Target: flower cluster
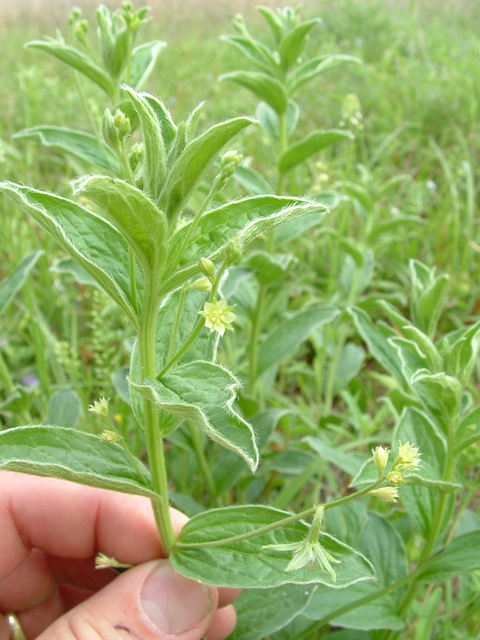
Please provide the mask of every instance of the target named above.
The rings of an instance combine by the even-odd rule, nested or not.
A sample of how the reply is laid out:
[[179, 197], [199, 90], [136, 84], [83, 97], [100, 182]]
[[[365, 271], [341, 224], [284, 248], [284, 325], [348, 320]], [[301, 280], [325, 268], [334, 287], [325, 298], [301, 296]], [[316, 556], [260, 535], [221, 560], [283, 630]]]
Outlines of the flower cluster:
[[[406, 483], [404, 472], [414, 471], [420, 469], [421, 455], [418, 448], [408, 442], [403, 445], [399, 440], [399, 447], [397, 455], [393, 463], [391, 470], [387, 473], [386, 478], [393, 487], [381, 487], [370, 492], [370, 494], [388, 502], [396, 502], [398, 495], [398, 486]], [[389, 449], [379, 446], [372, 450], [373, 460], [379, 473], [379, 478], [381, 478], [388, 462], [389, 453]]]

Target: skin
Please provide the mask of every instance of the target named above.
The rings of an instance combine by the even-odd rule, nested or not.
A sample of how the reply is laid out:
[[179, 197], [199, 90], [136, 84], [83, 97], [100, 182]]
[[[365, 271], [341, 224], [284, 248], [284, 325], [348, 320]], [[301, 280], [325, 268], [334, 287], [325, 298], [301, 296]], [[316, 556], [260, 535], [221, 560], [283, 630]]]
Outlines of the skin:
[[[54, 637], [55, 633], [49, 634], [49, 629], [56, 630], [64, 619], [72, 620], [74, 607], [88, 607], [90, 597], [104, 595], [106, 603], [113, 589], [112, 581], [125, 579], [126, 573], [119, 576], [111, 570], [94, 570], [94, 558], [101, 552], [123, 563], [140, 565], [163, 557], [149, 499], [87, 487], [64, 481], [0, 471], [0, 624], [0, 640], [8, 640], [9, 634], [3, 614], [15, 611], [28, 639]], [[238, 590], [210, 588], [212, 611], [208, 618], [205, 636], [208, 640], [224, 640], [233, 631], [236, 619], [234, 609], [230, 604], [240, 595]], [[176, 535], [187, 520], [186, 516], [171, 508], [172, 521]], [[130, 570], [141, 579], [151, 571], [150, 565]], [[118, 628], [118, 637], [128, 637], [129, 632]]]

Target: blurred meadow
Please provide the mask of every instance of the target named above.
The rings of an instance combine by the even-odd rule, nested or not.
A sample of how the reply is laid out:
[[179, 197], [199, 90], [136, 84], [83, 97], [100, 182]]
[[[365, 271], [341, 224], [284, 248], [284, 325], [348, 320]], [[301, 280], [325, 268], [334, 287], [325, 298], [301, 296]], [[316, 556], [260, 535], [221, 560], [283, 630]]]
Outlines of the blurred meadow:
[[[391, 441], [393, 428], [407, 402], [346, 310], [354, 304], [371, 316], [395, 324], [394, 314], [377, 303], [388, 302], [410, 319], [414, 316], [415, 288], [412, 259], [436, 270], [432, 278], [447, 274], [449, 285], [433, 340], [476, 323], [480, 317], [480, 234], [478, 200], [480, 177], [480, 4], [479, 0], [305, 0], [301, 17], [320, 17], [322, 22], [311, 32], [304, 55], [348, 54], [364, 61], [322, 74], [295, 96], [302, 111], [295, 136], [301, 138], [314, 129], [349, 129], [356, 139], [328, 147], [288, 174], [287, 193], [297, 196], [334, 192], [332, 210], [323, 223], [295, 236], [288, 245], [289, 260], [285, 278], [268, 284], [271, 301], [258, 322], [258, 283], [250, 281], [248, 258], [234, 269], [236, 280], [226, 286], [237, 317], [235, 332], [222, 339], [218, 360], [232, 368], [245, 386], [238, 403], [246, 419], [278, 409], [258, 477], [240, 469], [235, 487], [215, 471], [213, 494], [199, 472], [198, 452], [183, 433], [171, 439], [180, 452], [169, 461], [173, 503], [191, 516], [203, 508], [248, 501], [297, 510], [319, 496], [340, 495], [374, 444]], [[95, 433], [100, 429], [87, 409], [98, 397], [111, 397], [112, 417], [139, 457], [143, 456], [145, 444], [130, 407], [126, 380], [134, 332], [105, 294], [80, 274], [53, 241], [3, 195], [0, 199], [0, 280], [9, 276], [27, 253], [43, 248], [44, 252], [0, 320], [0, 429], [42, 422], [77, 427]], [[0, 4], [0, 178], [71, 196], [70, 181], [88, 170], [79, 160], [31, 140], [12, 138], [19, 130], [45, 124], [91, 130], [70, 69], [57, 60], [23, 45], [28, 41], [54, 35], [57, 28], [66, 36], [72, 3], [65, 0], [17, 0]], [[242, 87], [216, 79], [240, 66], [238, 52], [218, 38], [231, 32], [234, 14], [242, 13], [252, 34], [268, 41], [265, 24], [251, 0], [155, 0], [150, 3], [152, 20], [141, 33], [141, 40], [166, 40], [145, 90], [160, 96], [178, 122], [204, 100], [199, 128], [241, 115], [255, 115], [258, 99]], [[420, 599], [402, 638], [476, 639], [480, 630], [478, 574], [468, 583], [446, 587], [445, 599], [422, 624]], [[335, 321], [297, 340], [289, 355], [259, 380], [252, 379], [250, 342], [254, 338], [264, 345], [275, 326], [314, 303], [337, 305], [341, 313]], [[478, 445], [474, 441], [462, 454], [457, 481], [463, 486], [457, 523], [478, 530]], [[250, 127], [232, 145], [243, 155], [245, 165], [259, 172], [271, 186], [276, 184], [272, 141], [260, 127]], [[419, 532], [407, 522], [403, 505], [393, 516], [388, 505], [374, 507], [392, 521], [411, 562], [417, 561]], [[81, 85], [90, 116], [99, 124], [106, 103], [100, 90], [86, 81]], [[480, 402], [480, 366], [477, 358], [461, 401], [465, 413]], [[76, 2], [93, 24], [96, 1]], [[245, 187], [233, 180], [227, 188], [229, 198], [245, 195]], [[205, 455], [213, 469], [220, 459], [214, 447], [205, 444]], [[298, 638], [301, 626], [274, 638]], [[304, 444], [311, 436], [323, 441], [317, 448]], [[326, 463], [320, 467], [312, 459], [319, 454]], [[265, 1], [272, 8], [289, 3]], [[391, 638], [389, 634], [356, 637]], [[113, 11], [119, 4], [104, 2]]]

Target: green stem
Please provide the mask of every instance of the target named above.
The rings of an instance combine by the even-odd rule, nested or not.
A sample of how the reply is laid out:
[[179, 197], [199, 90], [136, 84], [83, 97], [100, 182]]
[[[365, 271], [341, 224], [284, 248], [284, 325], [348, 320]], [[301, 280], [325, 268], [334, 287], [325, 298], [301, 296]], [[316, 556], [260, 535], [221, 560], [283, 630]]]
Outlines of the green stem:
[[211, 500], [215, 505], [217, 501], [217, 492], [203, 449], [202, 444], [201, 434], [198, 429], [187, 421], [188, 428], [194, 448], [196, 456], [204, 478], [206, 487]]
[[267, 286], [261, 285], [259, 289], [257, 303], [252, 321], [249, 345], [249, 389], [251, 394], [253, 395], [257, 378], [258, 360], [258, 344], [261, 327], [261, 322], [264, 308]]
[[4, 359], [0, 351], [0, 379], [2, 382], [7, 394], [10, 394], [14, 386], [8, 369]]
[[[175, 542], [175, 538], [170, 516], [168, 494], [168, 486], [164, 455], [164, 451], [159, 422], [158, 408], [151, 402], [144, 397], [143, 402], [145, 437], [151, 472], [153, 489], [159, 497], [152, 499], [152, 505], [165, 557], [169, 557]], [[138, 338], [140, 361], [141, 379], [156, 377], [155, 339], [157, 314], [159, 305], [156, 283], [151, 273], [146, 273], [145, 293]]]
[[[417, 564], [417, 569], [421, 570], [430, 559], [437, 540], [444, 517], [449, 497], [449, 494], [442, 493], [439, 499], [429, 533]], [[447, 457], [447, 464], [443, 476], [443, 480], [447, 482], [452, 482], [454, 478], [456, 463], [456, 458], [452, 454], [454, 438], [454, 427], [450, 426], [448, 436]], [[405, 595], [397, 614], [402, 619], [406, 616], [417, 593], [419, 585], [417, 582], [413, 582]], [[393, 640], [398, 637], [397, 632], [391, 631], [385, 635], [384, 640]]]
[[126, 453], [140, 477], [142, 477], [144, 473], [145, 469], [141, 465], [140, 461], [136, 459], [130, 450], [127, 444], [126, 440], [123, 436], [118, 430], [112, 421], [109, 415], [103, 417], [105, 417], [108, 424], [118, 438], [120, 444]]
[[[279, 150], [278, 163], [282, 155], [287, 148], [288, 140], [286, 128], [286, 114], [279, 115]], [[276, 192], [277, 195], [281, 195], [284, 187], [285, 174], [279, 170], [278, 173]]]
[[[235, 536], [218, 540], [209, 541], [197, 543], [185, 543], [177, 542], [175, 547], [183, 549], [210, 548], [223, 546], [261, 535], [270, 531], [309, 517], [315, 514], [318, 507], [314, 506], [300, 513], [288, 517], [260, 528]], [[384, 483], [384, 479], [380, 478], [375, 483], [360, 491], [323, 505], [325, 511], [332, 508], [339, 506], [356, 499], [364, 495], [377, 488]]]

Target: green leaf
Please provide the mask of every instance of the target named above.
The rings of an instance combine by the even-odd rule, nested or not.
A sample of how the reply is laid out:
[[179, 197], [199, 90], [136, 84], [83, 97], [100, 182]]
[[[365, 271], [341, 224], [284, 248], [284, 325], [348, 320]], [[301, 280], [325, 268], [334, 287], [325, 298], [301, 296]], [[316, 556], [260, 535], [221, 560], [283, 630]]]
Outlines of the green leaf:
[[114, 175], [118, 175], [120, 170], [119, 162], [115, 153], [105, 144], [101, 142], [91, 134], [81, 131], [55, 126], [44, 125], [26, 129], [17, 133], [12, 137], [18, 139], [26, 139], [31, 140], [38, 139], [44, 146], [51, 147], [67, 152], [97, 168]]
[[291, 254], [271, 254], [267, 252], [260, 251], [250, 254], [244, 265], [255, 272], [255, 276], [258, 282], [262, 285], [267, 285], [279, 282], [286, 274], [289, 266], [295, 259]]
[[294, 355], [301, 344], [307, 339], [314, 329], [332, 322], [339, 314], [339, 310], [329, 304], [320, 307], [312, 308], [298, 312], [275, 328], [261, 345], [258, 350], [258, 375], [261, 375], [270, 368], [280, 365]]
[[143, 175], [144, 181], [143, 189], [153, 200], [157, 201], [165, 181], [166, 171], [166, 151], [162, 133], [162, 127], [153, 109], [146, 98], [148, 94], [139, 94], [126, 85], [122, 85], [122, 89], [126, 92], [134, 107], [140, 121], [144, 145]]
[[235, 608], [237, 616], [237, 623], [234, 631], [228, 640], [261, 640], [278, 630], [282, 628], [303, 611], [309, 602], [316, 587], [305, 588], [301, 585], [283, 585], [272, 589], [252, 589], [244, 591], [235, 603]]
[[449, 276], [445, 274], [436, 278], [435, 274], [435, 268], [430, 269], [418, 261], [412, 259], [409, 264], [411, 275], [413, 292], [411, 306], [411, 314], [415, 325], [428, 336], [433, 339], [439, 319], [445, 303], [449, 284]]
[[349, 475], [354, 476], [359, 473], [365, 461], [364, 456], [356, 453], [347, 453], [342, 451], [337, 447], [335, 448], [330, 446], [317, 437], [307, 436], [304, 440], [309, 446], [328, 462], [333, 464]]
[[350, 131], [344, 130], [330, 130], [326, 131], [313, 131], [304, 138], [287, 148], [280, 157], [279, 162], [279, 170], [282, 174], [287, 172], [314, 154], [325, 148], [342, 140], [348, 139], [350, 140], [354, 139], [354, 135]]
[[[323, 547], [341, 563], [335, 565], [336, 582], [319, 568], [300, 569], [289, 572], [285, 571], [292, 557], [291, 552], [281, 552], [265, 547], [269, 545], [299, 543], [304, 540], [309, 528], [304, 522], [297, 521], [248, 539], [216, 547], [189, 549], [176, 546], [170, 558], [174, 567], [185, 576], [209, 584], [221, 587], [246, 588], [266, 588], [289, 584], [306, 584], [321, 583], [337, 589], [375, 577], [371, 566], [363, 556], [328, 535], [322, 535], [320, 541]], [[183, 527], [178, 539], [179, 544], [204, 544], [243, 534], [278, 522], [292, 514], [268, 507], [253, 506], [231, 507], [212, 510], [194, 517]]]
[[52, 426], [56, 426], [70, 428], [75, 428], [82, 414], [82, 407], [80, 399], [77, 393], [72, 389], [67, 388], [56, 391], [49, 399], [47, 414], [45, 424]]
[[68, 274], [72, 276], [78, 284], [85, 286], [92, 286], [99, 288], [97, 281], [82, 267], [72, 258], [64, 258], [55, 262], [50, 268], [53, 273], [64, 274]]
[[121, 180], [100, 176], [88, 176], [77, 181], [74, 186], [74, 194], [85, 196], [93, 201], [105, 212], [112, 223], [133, 248], [145, 271], [156, 273], [163, 263], [166, 257], [165, 237], [167, 232], [167, 222], [165, 217], [152, 201], [147, 198], [142, 191]]
[[180, 213], [200, 181], [203, 175], [225, 145], [242, 130], [254, 122], [251, 118], [239, 117], [213, 126], [187, 145], [171, 169], [161, 195], [160, 204], [165, 211], [169, 220], [176, 219]]
[[[221, 452], [213, 470], [213, 478], [218, 495], [221, 495], [232, 488], [238, 480], [248, 470], [244, 460], [231, 451], [223, 449]], [[260, 453], [266, 449], [267, 444], [279, 421], [289, 411], [284, 409], [270, 409], [251, 418], [251, 424], [256, 435], [258, 448]]]
[[261, 42], [245, 35], [221, 35], [220, 40], [232, 45], [244, 54], [250, 60], [268, 74], [272, 75], [276, 73], [278, 68], [278, 63], [270, 50]]
[[161, 127], [162, 136], [166, 149], [169, 149], [177, 133], [177, 127], [174, 122], [168, 109], [158, 97], [143, 92], [142, 95], [154, 112]]
[[[403, 541], [395, 527], [385, 518], [375, 513], [370, 512], [367, 517], [367, 521], [363, 529], [357, 549], [373, 564], [379, 586], [384, 587], [394, 584], [404, 578], [408, 572], [408, 564], [405, 546]], [[402, 594], [397, 591], [392, 595], [392, 599], [398, 606], [402, 599]]]
[[235, 171], [232, 177], [239, 184], [247, 190], [249, 194], [256, 195], [262, 195], [271, 193], [272, 189], [263, 177], [257, 172], [248, 167], [243, 166], [239, 166]]
[[[122, 237], [109, 223], [78, 204], [56, 195], [7, 182], [0, 183], [0, 191], [5, 193], [23, 210], [28, 213], [41, 228], [45, 231], [91, 275], [111, 298], [121, 307], [132, 321], [136, 324], [136, 316], [132, 303], [130, 284], [128, 245]], [[137, 290], [143, 291], [143, 282], [138, 274]]]
[[[403, 444], [409, 442], [419, 448], [422, 458], [420, 470], [411, 475], [433, 481], [441, 481], [446, 463], [446, 445], [443, 438], [431, 420], [422, 412], [410, 406], [403, 411], [397, 423], [392, 441], [394, 450], [391, 455], [392, 461], [400, 440]], [[401, 488], [401, 498], [409, 516], [425, 540], [428, 537], [438, 504], [439, 496], [437, 490], [423, 486], [415, 485], [407, 479], [407, 485]]]
[[442, 373], [431, 375], [423, 371], [419, 371], [412, 377], [411, 384], [412, 388], [420, 399], [437, 426], [440, 427], [446, 434], [451, 425], [455, 424], [459, 414], [462, 391], [462, 387], [457, 379]]
[[261, 100], [265, 101], [278, 115], [282, 115], [286, 113], [288, 105], [288, 95], [284, 86], [280, 81], [264, 73], [247, 71], [237, 71], [221, 75], [218, 79], [220, 81], [232, 81], [248, 89], [253, 93]]
[[368, 347], [369, 351], [373, 356], [403, 387], [407, 387], [407, 383], [397, 351], [390, 342], [390, 338], [397, 337], [397, 333], [381, 322], [376, 326], [371, 320], [366, 312], [357, 307], [351, 307], [348, 310], [360, 335]]
[[[335, 618], [330, 622], [335, 626], [358, 630], [390, 629], [398, 631], [404, 628], [404, 622], [397, 616], [394, 604], [390, 596], [384, 596], [367, 605], [359, 607], [348, 613]], [[310, 602], [302, 614], [312, 620], [318, 620], [331, 615], [339, 609], [376, 592], [380, 590], [378, 585], [367, 582], [362, 582], [351, 586], [345, 589], [335, 591], [322, 585], [318, 586], [314, 593]]]
[[292, 65], [296, 62], [302, 51], [305, 45], [306, 36], [313, 27], [321, 21], [317, 18], [298, 24], [289, 31], [281, 41], [279, 48], [281, 62], [281, 66], [284, 72], [288, 71]]
[[[265, 132], [274, 140], [279, 140], [279, 118], [276, 112], [269, 105], [262, 101], [259, 104], [256, 111], [256, 116]], [[285, 125], [287, 138], [293, 133], [297, 125], [300, 113], [300, 110], [298, 106], [293, 100], [289, 100], [285, 120], [286, 120]]]
[[341, 541], [354, 548], [357, 548], [360, 537], [367, 520], [367, 510], [363, 501], [358, 500], [349, 502], [329, 510], [328, 515], [325, 520], [326, 527], [326, 531]]
[[156, 63], [157, 58], [161, 50], [167, 46], [166, 42], [158, 40], [139, 45], [132, 50], [131, 59], [130, 83], [137, 92], [141, 91], [144, 87]]
[[447, 547], [435, 556], [426, 569], [419, 578], [420, 581], [430, 583], [440, 583], [470, 571], [480, 569], [480, 531], [478, 530], [456, 537], [455, 537]]
[[152, 489], [148, 471], [139, 462], [137, 471], [128, 455], [119, 445], [104, 442], [97, 437], [78, 430], [47, 426], [30, 426], [13, 428], [0, 433], [0, 468], [39, 476], [52, 477], [95, 487], [118, 491], [125, 493], [152, 497], [156, 494]]
[[219, 365], [203, 361], [195, 361], [180, 365], [166, 374], [159, 380], [146, 380], [134, 387], [151, 401], [166, 411], [188, 421], [201, 429], [212, 439], [223, 446], [236, 452], [245, 459], [250, 468], [254, 471], [258, 464], [258, 451], [252, 427], [237, 414], [232, 407], [239, 384], [232, 374]]
[[326, 71], [348, 63], [363, 64], [362, 60], [352, 56], [341, 54], [329, 54], [311, 59], [301, 65], [291, 73], [287, 84], [290, 94], [292, 94], [305, 84], [320, 74]]
[[276, 41], [279, 42], [283, 36], [284, 30], [284, 26], [281, 19], [279, 17], [271, 8], [263, 6], [256, 6], [257, 10], [261, 13], [271, 28]]
[[35, 40], [26, 44], [25, 47], [38, 49], [47, 53], [55, 57], [86, 76], [99, 86], [113, 99], [116, 92], [116, 86], [108, 74], [83, 53], [71, 46], [55, 41], [48, 42]]
[[458, 338], [451, 346], [450, 350], [445, 356], [445, 373], [458, 379], [463, 387], [466, 385], [470, 377], [478, 355], [480, 344], [480, 323], [478, 322], [470, 327], [466, 328]]
[[0, 282], [0, 315], [4, 313], [10, 303], [16, 294], [22, 287], [30, 271], [35, 265], [39, 258], [44, 252], [41, 250], [30, 253], [23, 258], [12, 273]]
[[352, 199], [359, 203], [367, 213], [372, 214], [375, 204], [371, 194], [362, 185], [348, 181], [339, 181], [335, 183], [335, 188], [340, 190]]
[[186, 237], [191, 236], [179, 264], [181, 271], [169, 279], [164, 285], [166, 292], [174, 289], [191, 277], [198, 274], [198, 262], [201, 256], [217, 262], [224, 258], [224, 251], [230, 240], [235, 238], [241, 247], [245, 247], [258, 236], [280, 225], [310, 214], [316, 214], [320, 217], [328, 211], [326, 207], [306, 199], [275, 196], [254, 196], [232, 202], [210, 211], [203, 215], [194, 231], [190, 234], [190, 222], [180, 227], [171, 238], [170, 244], [169, 261], [175, 262], [182, 248]]

